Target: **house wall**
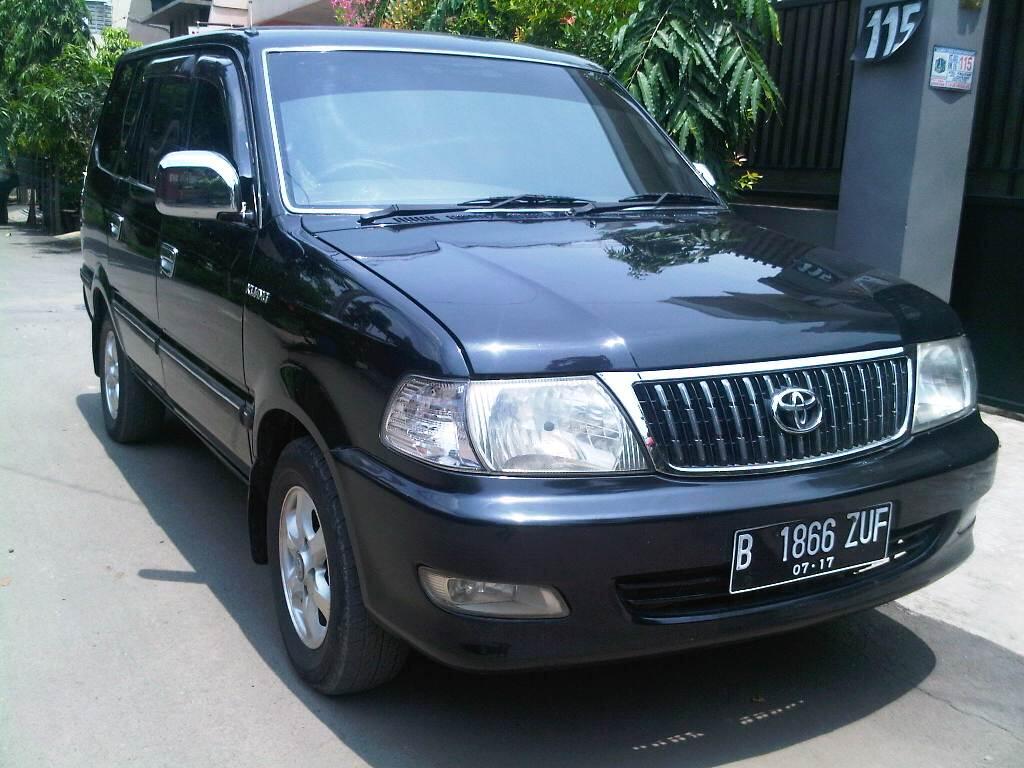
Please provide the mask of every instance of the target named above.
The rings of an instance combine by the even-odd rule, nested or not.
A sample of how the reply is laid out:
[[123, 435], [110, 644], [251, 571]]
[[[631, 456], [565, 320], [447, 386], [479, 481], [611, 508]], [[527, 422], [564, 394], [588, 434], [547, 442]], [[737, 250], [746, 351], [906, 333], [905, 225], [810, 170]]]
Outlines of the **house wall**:
[[112, 0], [112, 27], [125, 29], [132, 39], [142, 43], [150, 43], [169, 38], [169, 31], [166, 26], [157, 26], [145, 24], [140, 21], [152, 13], [150, 0]]
[[290, 24], [323, 25], [332, 25], [336, 24], [334, 13], [329, 0], [253, 0], [252, 5], [253, 23], [257, 25], [281, 23]]

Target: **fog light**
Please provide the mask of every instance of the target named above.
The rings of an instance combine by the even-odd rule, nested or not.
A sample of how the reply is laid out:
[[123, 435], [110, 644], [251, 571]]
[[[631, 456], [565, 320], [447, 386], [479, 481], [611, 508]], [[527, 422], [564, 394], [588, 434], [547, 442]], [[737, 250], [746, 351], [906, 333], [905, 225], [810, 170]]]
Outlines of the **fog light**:
[[447, 575], [425, 567], [419, 567], [420, 581], [428, 597], [436, 604], [445, 609], [461, 613], [504, 618], [555, 618], [567, 616], [569, 612], [564, 601], [555, 588], [538, 586], [481, 581]]

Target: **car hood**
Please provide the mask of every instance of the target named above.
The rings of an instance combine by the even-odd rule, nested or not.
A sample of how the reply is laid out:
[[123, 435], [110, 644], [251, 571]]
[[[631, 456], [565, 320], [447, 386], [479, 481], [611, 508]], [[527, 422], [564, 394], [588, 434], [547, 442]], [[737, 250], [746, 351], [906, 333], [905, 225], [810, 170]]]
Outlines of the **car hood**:
[[759, 227], [728, 213], [697, 213], [653, 218], [593, 218], [494, 216], [394, 224], [340, 228], [338, 217], [305, 217], [305, 229], [394, 284], [439, 320], [459, 342], [475, 375], [500, 375], [660, 369], [796, 357], [888, 347], [960, 333], [957, 318], [942, 301], [923, 290], [828, 251]]

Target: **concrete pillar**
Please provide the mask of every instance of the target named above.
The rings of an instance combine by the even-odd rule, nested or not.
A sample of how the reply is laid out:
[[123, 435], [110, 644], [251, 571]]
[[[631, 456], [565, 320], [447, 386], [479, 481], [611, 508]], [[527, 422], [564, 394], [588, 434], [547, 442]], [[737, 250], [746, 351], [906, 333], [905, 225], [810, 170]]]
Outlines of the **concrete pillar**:
[[[887, 61], [855, 63], [843, 164], [835, 245], [841, 252], [894, 273], [925, 288], [944, 299], [949, 299], [980, 66], [985, 66], [982, 48], [988, 4], [1000, 0], [985, 0], [980, 11], [961, 8], [959, 0], [930, 0], [924, 21], [911, 40]], [[932, 50], [937, 45], [977, 51], [974, 88], [968, 93], [934, 90], [929, 85]], [[862, 0], [862, 19], [876, 6], [888, 0]]]

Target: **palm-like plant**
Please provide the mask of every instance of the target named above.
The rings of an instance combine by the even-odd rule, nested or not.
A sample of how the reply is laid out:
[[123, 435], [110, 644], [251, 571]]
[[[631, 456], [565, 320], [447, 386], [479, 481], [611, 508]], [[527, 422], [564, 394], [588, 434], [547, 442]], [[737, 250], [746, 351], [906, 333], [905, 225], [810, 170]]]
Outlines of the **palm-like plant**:
[[688, 155], [709, 165], [720, 179], [727, 178], [743, 144], [761, 114], [774, 110], [779, 105], [780, 95], [761, 54], [769, 40], [779, 41], [778, 19], [771, 0], [644, 0], [615, 36], [615, 73]]

